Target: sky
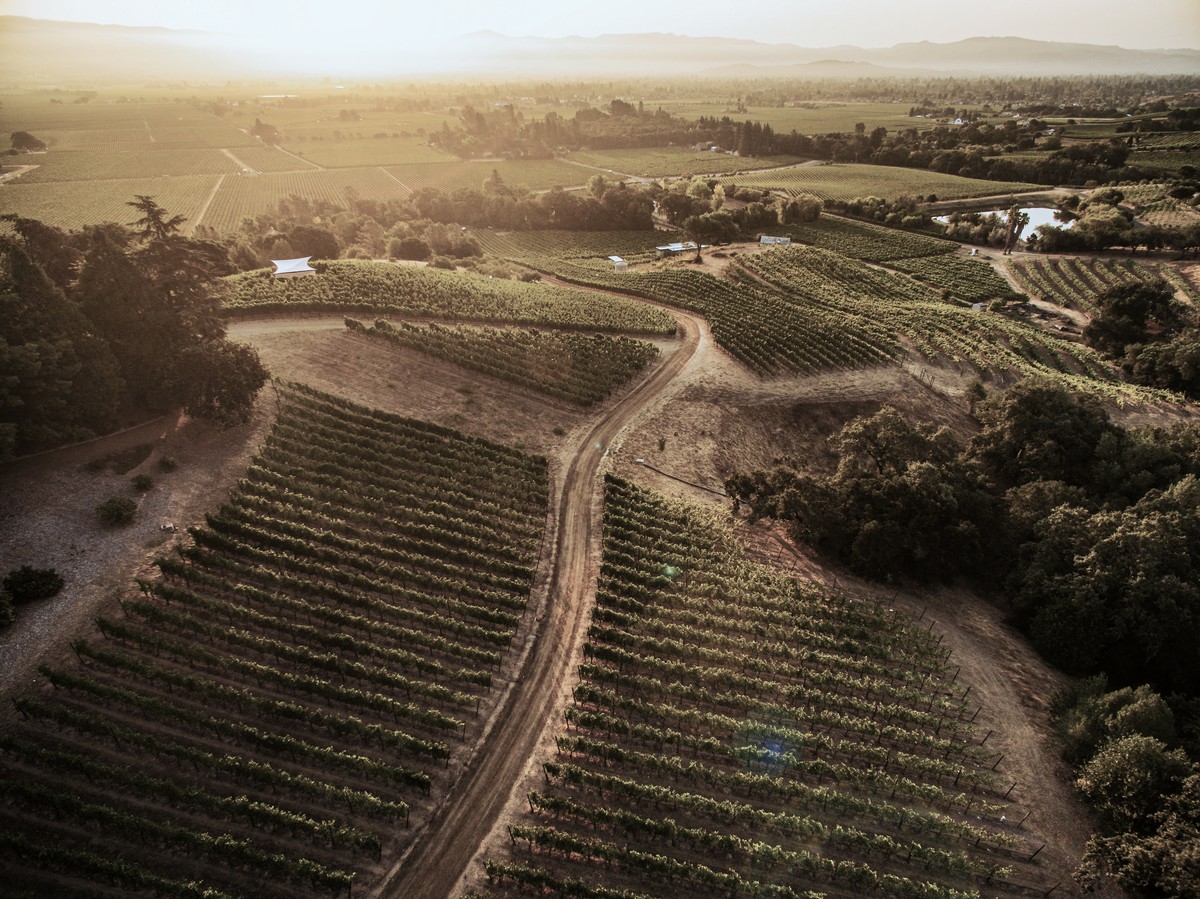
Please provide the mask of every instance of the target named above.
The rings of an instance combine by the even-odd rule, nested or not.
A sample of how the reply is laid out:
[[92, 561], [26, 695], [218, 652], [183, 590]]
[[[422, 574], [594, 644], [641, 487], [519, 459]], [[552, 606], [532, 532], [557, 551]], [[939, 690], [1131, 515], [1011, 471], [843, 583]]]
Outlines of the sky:
[[642, 0], [606, 0], [602, 3], [573, 3], [568, 0], [439, 0], [378, 2], [374, 0], [128, 0], [0, 0], [0, 14], [126, 25], [147, 25], [246, 34], [282, 33], [317, 40], [332, 33], [357, 31], [363, 40], [440, 40], [484, 28], [509, 35], [556, 36], [659, 31], [694, 35], [735, 37], [813, 47], [845, 43], [872, 48], [917, 40], [946, 42], [979, 35], [1024, 37], [1149, 48], [1200, 48], [1200, 0], [909, 0], [779, 0], [744, 6], [724, 0], [689, 0], [683, 3], [647, 3]]
[[849, 44], [864, 47], [886, 47], [909, 41], [949, 42], [973, 36], [1011, 36], [1143, 48], [1200, 48], [1200, 0], [849, 0], [777, 0], [745, 5], [722, 0], [688, 0], [682, 3], [647, 3], [642, 0], [605, 0], [601, 3], [580, 3], [569, 0], [422, 0], [320, 0], [0, 0], [0, 14], [100, 23], [191, 29], [230, 34], [247, 46], [273, 45], [311, 54], [331, 62], [385, 51], [429, 57], [454, 36], [485, 29], [513, 36], [554, 37], [639, 32], [666, 32], [699, 36], [723, 36], [815, 47]]

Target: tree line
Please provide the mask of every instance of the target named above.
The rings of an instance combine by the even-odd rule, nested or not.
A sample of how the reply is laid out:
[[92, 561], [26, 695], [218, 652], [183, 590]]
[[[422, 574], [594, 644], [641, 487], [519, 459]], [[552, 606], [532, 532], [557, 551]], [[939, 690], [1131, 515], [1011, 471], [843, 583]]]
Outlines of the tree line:
[[1113, 423], [1099, 403], [1051, 383], [1025, 381], [993, 397], [977, 386], [971, 394], [978, 431], [965, 445], [949, 429], [911, 423], [892, 407], [852, 420], [831, 443], [841, 459], [833, 475], [815, 476], [784, 467], [735, 475], [725, 485], [736, 506], [747, 505], [753, 518], [769, 517], [789, 523], [797, 537], [868, 577], [890, 581], [968, 580], [994, 597], [1049, 662], [1084, 679], [1055, 700], [1054, 710], [1069, 762], [1076, 766], [1078, 788], [1102, 821], [1076, 877], [1086, 886], [1111, 878], [1138, 895], [1190, 897], [1200, 885], [1195, 867], [1187, 862], [1200, 834], [1200, 673], [1195, 663], [1200, 624], [1200, 425], [1125, 429]]
[[190, 414], [232, 424], [246, 420], [266, 373], [253, 349], [227, 341], [214, 279], [234, 271], [225, 247], [213, 241], [188, 238], [179, 233], [182, 217], [170, 217], [151, 197], [140, 196], [128, 204], [142, 215], [128, 227], [109, 223], [71, 232], [14, 215], [3, 216], [13, 233], [0, 239], [0, 354], [5, 377], [0, 386], [0, 459], [111, 431], [131, 415], [181, 406]]

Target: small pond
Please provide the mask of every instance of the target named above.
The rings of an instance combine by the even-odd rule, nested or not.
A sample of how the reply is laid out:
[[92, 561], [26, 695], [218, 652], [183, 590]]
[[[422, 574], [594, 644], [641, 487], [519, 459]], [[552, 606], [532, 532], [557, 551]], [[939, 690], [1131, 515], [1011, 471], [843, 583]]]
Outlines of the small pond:
[[[1029, 216], [1029, 223], [1022, 232], [1022, 237], [1026, 237], [1041, 225], [1047, 224], [1070, 229], [1074, 225], [1073, 221], [1062, 222], [1057, 219], [1058, 210], [1047, 207], [1024, 207], [1020, 210]], [[982, 210], [980, 215], [995, 214], [1005, 219], [1008, 209]], [[935, 217], [935, 221], [948, 222], [949, 215]]]

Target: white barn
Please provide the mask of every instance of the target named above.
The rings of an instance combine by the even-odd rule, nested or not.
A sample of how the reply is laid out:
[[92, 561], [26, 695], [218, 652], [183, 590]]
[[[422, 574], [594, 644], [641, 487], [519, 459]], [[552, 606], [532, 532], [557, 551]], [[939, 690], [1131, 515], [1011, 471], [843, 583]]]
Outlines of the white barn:
[[628, 262], [618, 255], [609, 255], [607, 258], [614, 263], [614, 271], [628, 271]]

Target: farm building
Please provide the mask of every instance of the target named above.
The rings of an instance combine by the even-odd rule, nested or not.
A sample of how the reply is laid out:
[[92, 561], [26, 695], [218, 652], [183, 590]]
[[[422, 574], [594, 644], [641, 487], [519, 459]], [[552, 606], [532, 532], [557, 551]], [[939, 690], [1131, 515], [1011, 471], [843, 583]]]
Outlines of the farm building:
[[663, 246], [658, 246], [655, 248], [659, 258], [662, 258], [700, 249], [694, 241], [687, 241], [685, 242], [673, 242]]
[[628, 271], [628, 262], [618, 255], [609, 255], [607, 258], [614, 263], [614, 271]]
[[760, 235], [760, 245], [767, 246], [790, 246], [791, 242], [791, 237], [787, 236], [780, 236]]
[[276, 267], [273, 277], [278, 278], [285, 278], [312, 275], [316, 275], [316, 270], [309, 266], [309, 261], [312, 256], [285, 260], [271, 260]]

